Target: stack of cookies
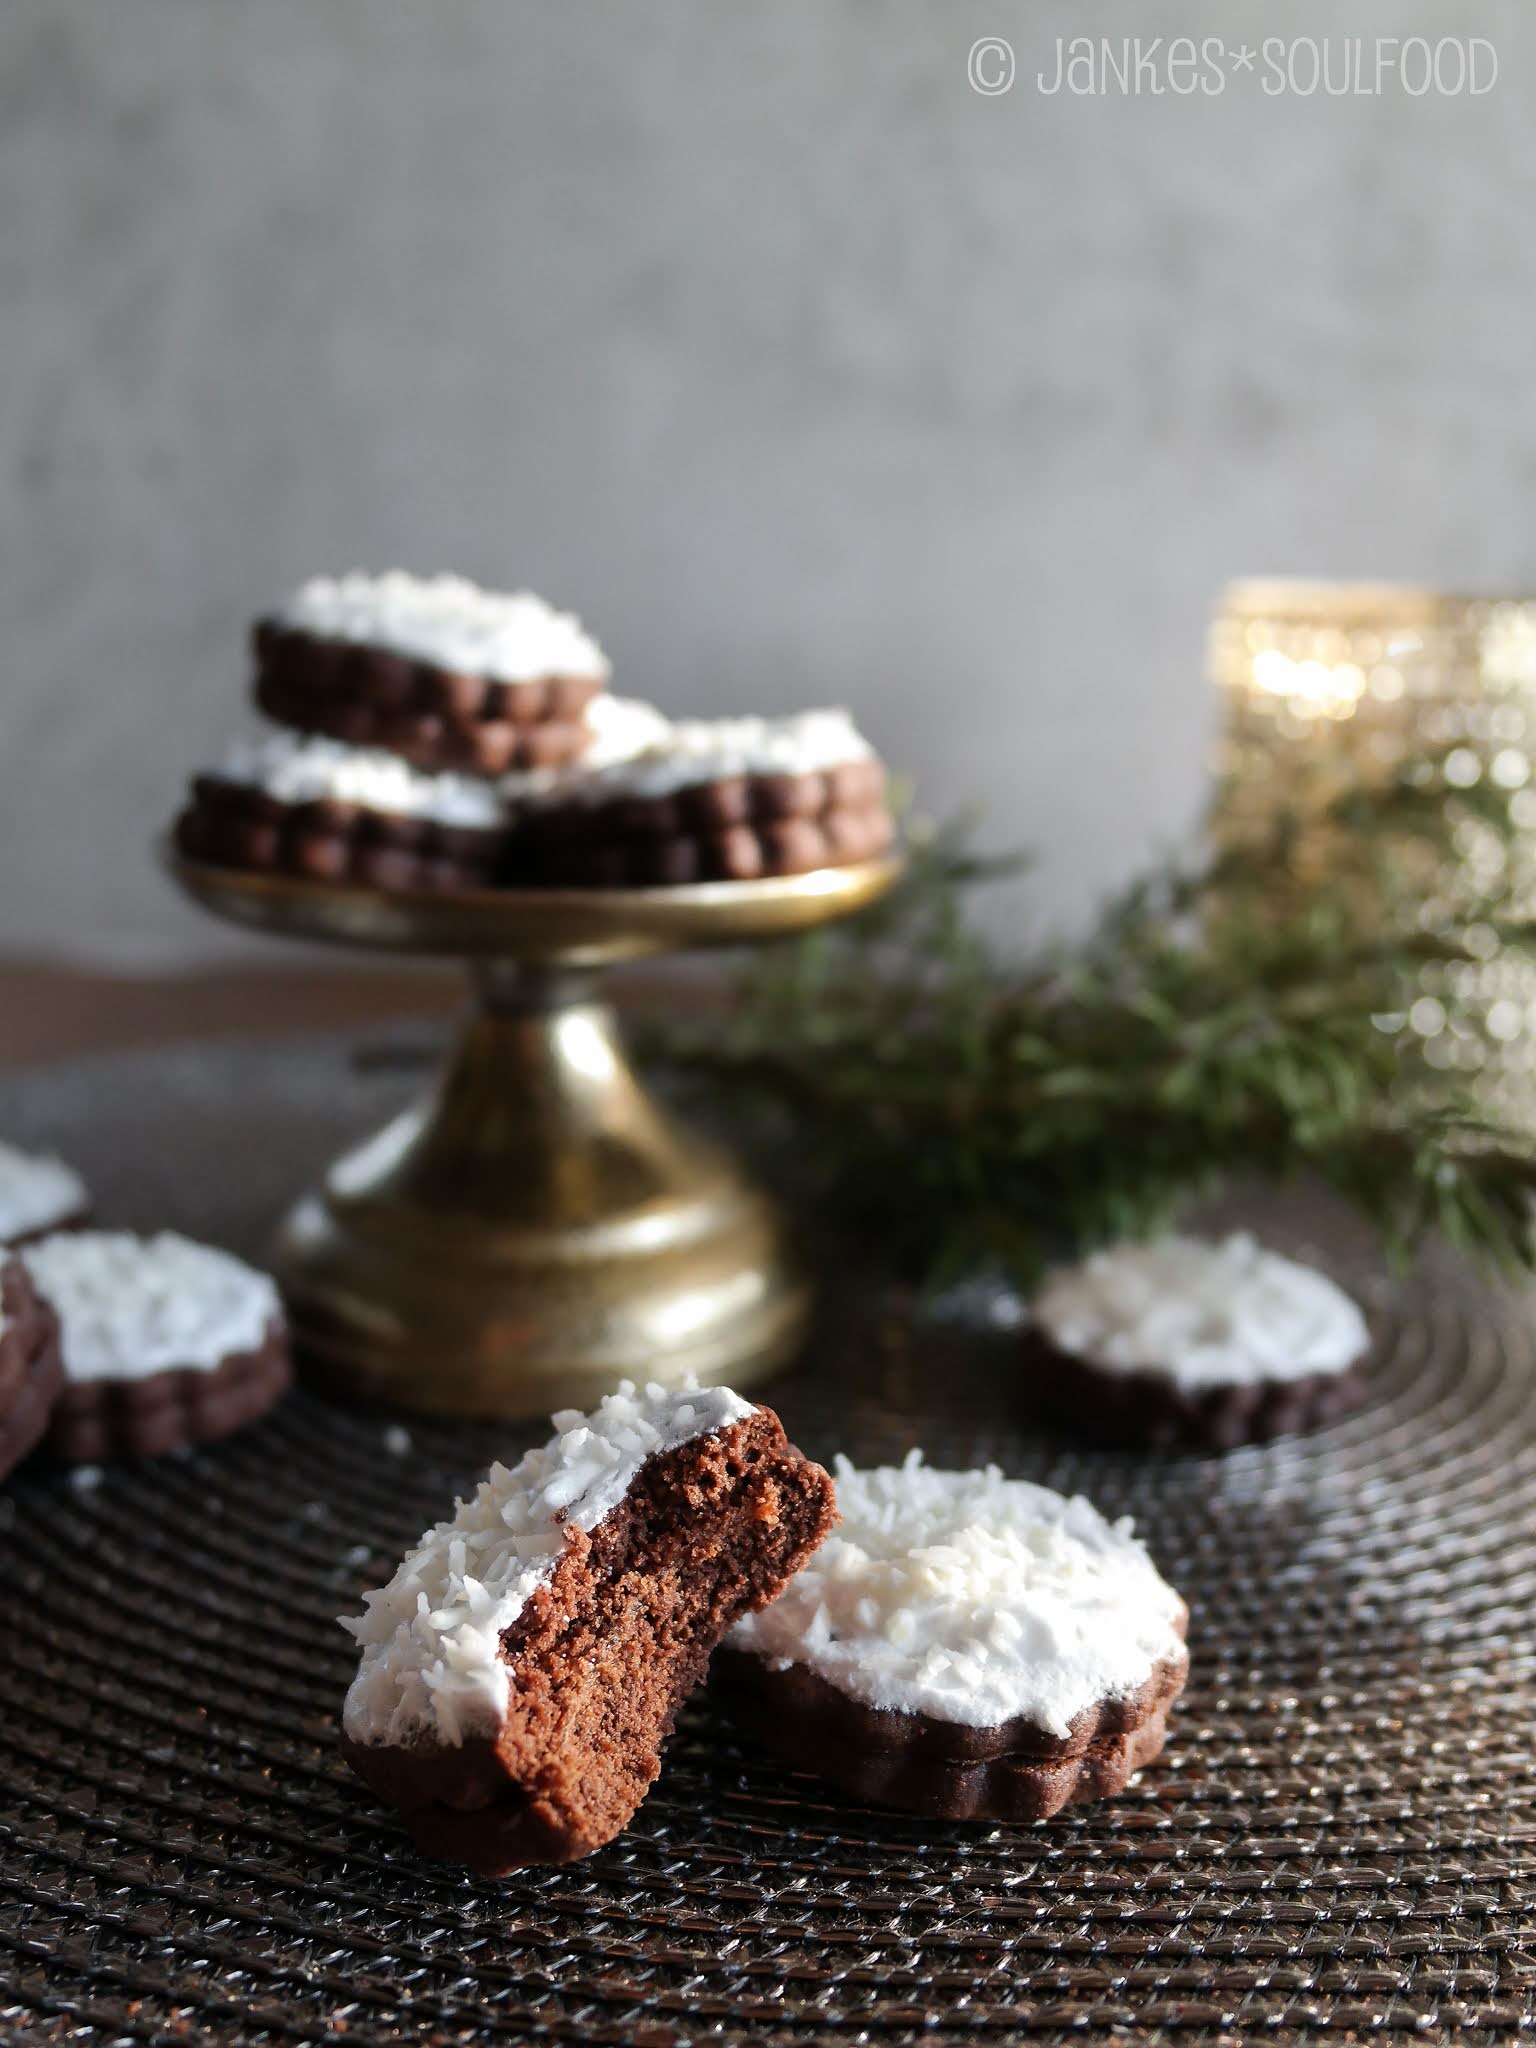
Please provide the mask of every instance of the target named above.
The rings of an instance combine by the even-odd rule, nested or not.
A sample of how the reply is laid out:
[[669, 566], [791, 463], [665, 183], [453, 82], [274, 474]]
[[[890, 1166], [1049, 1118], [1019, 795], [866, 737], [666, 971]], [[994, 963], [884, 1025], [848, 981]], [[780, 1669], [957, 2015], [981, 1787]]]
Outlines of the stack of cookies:
[[845, 712], [815, 711], [788, 718], [673, 722], [652, 706], [609, 694], [610, 663], [579, 621], [530, 593], [499, 594], [449, 574], [428, 579], [397, 573], [312, 579], [253, 628], [255, 704], [271, 723], [197, 777], [176, 831], [182, 855], [200, 863], [399, 891], [545, 886], [622, 887], [779, 875], [868, 859], [892, 840], [883, 767]]
[[217, 765], [197, 777], [177, 831], [183, 854], [204, 863], [396, 890], [476, 888], [496, 882], [504, 859], [508, 806], [502, 778], [545, 779], [573, 760], [641, 743], [648, 725], [626, 719], [607, 694], [609, 664], [579, 621], [527, 593], [509, 596], [486, 591], [456, 575], [424, 579], [399, 573], [312, 579], [253, 627], [254, 700], [273, 725], [234, 744]]

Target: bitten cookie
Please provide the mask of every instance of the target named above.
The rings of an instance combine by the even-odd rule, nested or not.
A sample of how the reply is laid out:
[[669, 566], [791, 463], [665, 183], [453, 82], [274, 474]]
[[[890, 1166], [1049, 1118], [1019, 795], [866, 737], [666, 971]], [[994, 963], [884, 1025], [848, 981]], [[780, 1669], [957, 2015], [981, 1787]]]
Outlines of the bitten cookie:
[[21, 1259], [0, 1248], [0, 1481], [32, 1451], [47, 1433], [50, 1417], [65, 1383], [59, 1344], [57, 1320], [51, 1308], [37, 1296]]
[[89, 1212], [89, 1196], [83, 1178], [64, 1162], [52, 1156], [31, 1154], [0, 1142], [0, 1243], [14, 1248], [50, 1232], [82, 1224]]
[[886, 850], [893, 838], [884, 767], [845, 711], [822, 709], [780, 719], [749, 718], [676, 722], [665, 737], [632, 759], [578, 778], [524, 813], [513, 848], [514, 874], [535, 885], [598, 887], [679, 885], [711, 880], [747, 880], [863, 861]]
[[66, 1383], [53, 1411], [48, 1448], [69, 1464], [153, 1455], [220, 1437], [265, 1414], [291, 1381], [288, 1340], [273, 1281], [227, 1253], [167, 1232], [146, 1239], [127, 1233], [83, 1231], [49, 1237], [22, 1253], [34, 1289], [57, 1312]]
[[776, 1416], [723, 1389], [672, 1391], [624, 1387], [590, 1414], [557, 1414], [554, 1437], [510, 1468], [495, 1465], [474, 1496], [425, 1535], [358, 1619], [342, 1621], [363, 1648], [343, 1714], [343, 1753], [368, 1786], [397, 1808], [422, 1849], [492, 1876], [528, 1864], [569, 1862], [606, 1843], [629, 1822], [659, 1771], [660, 1752], [681, 1702], [703, 1677], [710, 1653], [726, 1627], [773, 1596], [829, 1529], [835, 1514], [829, 1477], [788, 1444]]
[[195, 777], [190, 802], [175, 827], [178, 850], [191, 861], [258, 872], [278, 872], [393, 891], [474, 889], [493, 883], [503, 862], [507, 828], [506, 806], [494, 782], [455, 773], [424, 774], [387, 752], [276, 731], [233, 744], [219, 764]]
[[1191, 1444], [1225, 1449], [1321, 1427], [1356, 1406], [1364, 1394], [1361, 1364], [1370, 1346], [1369, 1329], [1357, 1304], [1324, 1274], [1261, 1247], [1245, 1232], [1215, 1243], [1180, 1237], [1118, 1245], [1048, 1275], [1033, 1304], [1026, 1344], [1031, 1389], [1043, 1407], [1092, 1433], [1114, 1440], [1162, 1445]]
[[714, 1689], [735, 1720], [766, 1748], [863, 1800], [947, 1819], [1041, 1820], [1066, 1805], [1112, 1795], [1163, 1749], [1167, 1713], [1187, 1677], [1186, 1608], [1123, 1521], [1112, 1526], [1087, 1501], [986, 1471], [931, 1471], [914, 1452], [902, 1467], [859, 1471], [840, 1458], [835, 1471], [841, 1525], [771, 1606], [737, 1625], [714, 1662]]
[[574, 616], [557, 612], [532, 593], [502, 594], [452, 575], [424, 578], [398, 572], [313, 579], [254, 627], [255, 695], [260, 707], [277, 722], [360, 746], [382, 748], [424, 768], [498, 775], [510, 769], [551, 766], [582, 753], [590, 738], [582, 713], [608, 683], [609, 662]]

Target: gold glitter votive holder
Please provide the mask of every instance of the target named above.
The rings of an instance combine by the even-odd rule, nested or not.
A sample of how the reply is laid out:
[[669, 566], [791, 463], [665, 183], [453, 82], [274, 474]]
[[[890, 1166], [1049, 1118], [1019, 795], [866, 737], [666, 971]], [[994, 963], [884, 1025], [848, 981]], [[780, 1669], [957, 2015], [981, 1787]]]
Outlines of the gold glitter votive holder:
[[[1512, 820], [1530, 836], [1515, 843], [1516, 885], [1536, 915], [1536, 599], [1455, 595], [1407, 586], [1245, 579], [1224, 591], [1210, 632], [1210, 671], [1222, 698], [1214, 827], [1218, 838], [1245, 838], [1261, 831], [1283, 810], [1317, 815], [1316, 831], [1303, 830], [1294, 852], [1298, 875], [1316, 874], [1330, 858], [1323, 806], [1350, 788], [1377, 786], [1418, 762], [1436, 762], [1449, 792], [1488, 782], [1509, 794]], [[1536, 1137], [1536, 965], [1500, 946], [1489, 931], [1484, 954], [1468, 963], [1427, 967], [1405, 1027], [1421, 1036], [1430, 1063], [1481, 1075], [1488, 1104]], [[1425, 871], [1423, 919], [1430, 928], [1454, 905], [1458, 890], [1496, 876], [1507, 855], [1495, 834], [1469, 817], [1456, 827], [1452, 869]], [[1458, 1023], [1446, 1000], [1450, 994], [1482, 1023], [1483, 1036]]]

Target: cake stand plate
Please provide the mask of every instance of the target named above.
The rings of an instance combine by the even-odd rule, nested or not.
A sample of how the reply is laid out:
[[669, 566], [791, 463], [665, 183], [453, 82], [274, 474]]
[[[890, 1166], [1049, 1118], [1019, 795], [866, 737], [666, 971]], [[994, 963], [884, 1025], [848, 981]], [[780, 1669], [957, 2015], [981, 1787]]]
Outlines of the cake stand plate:
[[523, 1416], [592, 1403], [623, 1379], [754, 1384], [783, 1363], [803, 1336], [811, 1295], [775, 1207], [726, 1152], [677, 1123], [634, 1074], [597, 978], [603, 966], [665, 952], [755, 941], [805, 931], [875, 902], [901, 873], [899, 857], [783, 878], [656, 889], [398, 893], [205, 867], [167, 854], [171, 874], [191, 898], [221, 917], [269, 933], [335, 944], [467, 960], [477, 999], [433, 1091], [336, 1164], [288, 1214], [274, 1261], [302, 1364], [311, 1378], [353, 1395], [447, 1416]]

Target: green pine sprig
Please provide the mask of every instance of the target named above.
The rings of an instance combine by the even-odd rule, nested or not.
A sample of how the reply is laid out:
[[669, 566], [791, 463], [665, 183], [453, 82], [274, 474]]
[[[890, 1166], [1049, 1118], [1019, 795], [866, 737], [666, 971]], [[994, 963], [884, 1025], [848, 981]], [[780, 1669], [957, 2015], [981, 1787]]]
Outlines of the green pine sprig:
[[[757, 956], [740, 976], [725, 1020], [662, 1026], [652, 1045], [737, 1100], [789, 1120], [804, 1185], [821, 1190], [840, 1228], [857, 1231], [902, 1271], [942, 1282], [986, 1261], [1027, 1285], [1064, 1250], [1164, 1230], [1190, 1200], [1237, 1179], [1315, 1177], [1345, 1196], [1402, 1256], [1430, 1229], [1496, 1266], [1536, 1265], [1531, 1221], [1536, 1159], [1530, 1139], [1465, 1072], [1436, 1063], [1407, 1016], [1430, 984], [1452, 1035], [1494, 1053], [1479, 1007], [1458, 992], [1457, 970], [1503, 947], [1530, 947], [1536, 932], [1519, 907], [1508, 796], [1485, 785], [1453, 791], [1432, 761], [1411, 766], [1380, 786], [1297, 801], [1254, 834], [1216, 838], [1203, 862], [1160, 866], [1113, 901], [1085, 943], [1018, 960], [1001, 955], [968, 912], [973, 886], [1019, 873], [1023, 859], [978, 856], [969, 819], [936, 830], [910, 824], [908, 872], [886, 899], [858, 918]], [[1483, 834], [1481, 863], [1466, 859], [1467, 832]]]

